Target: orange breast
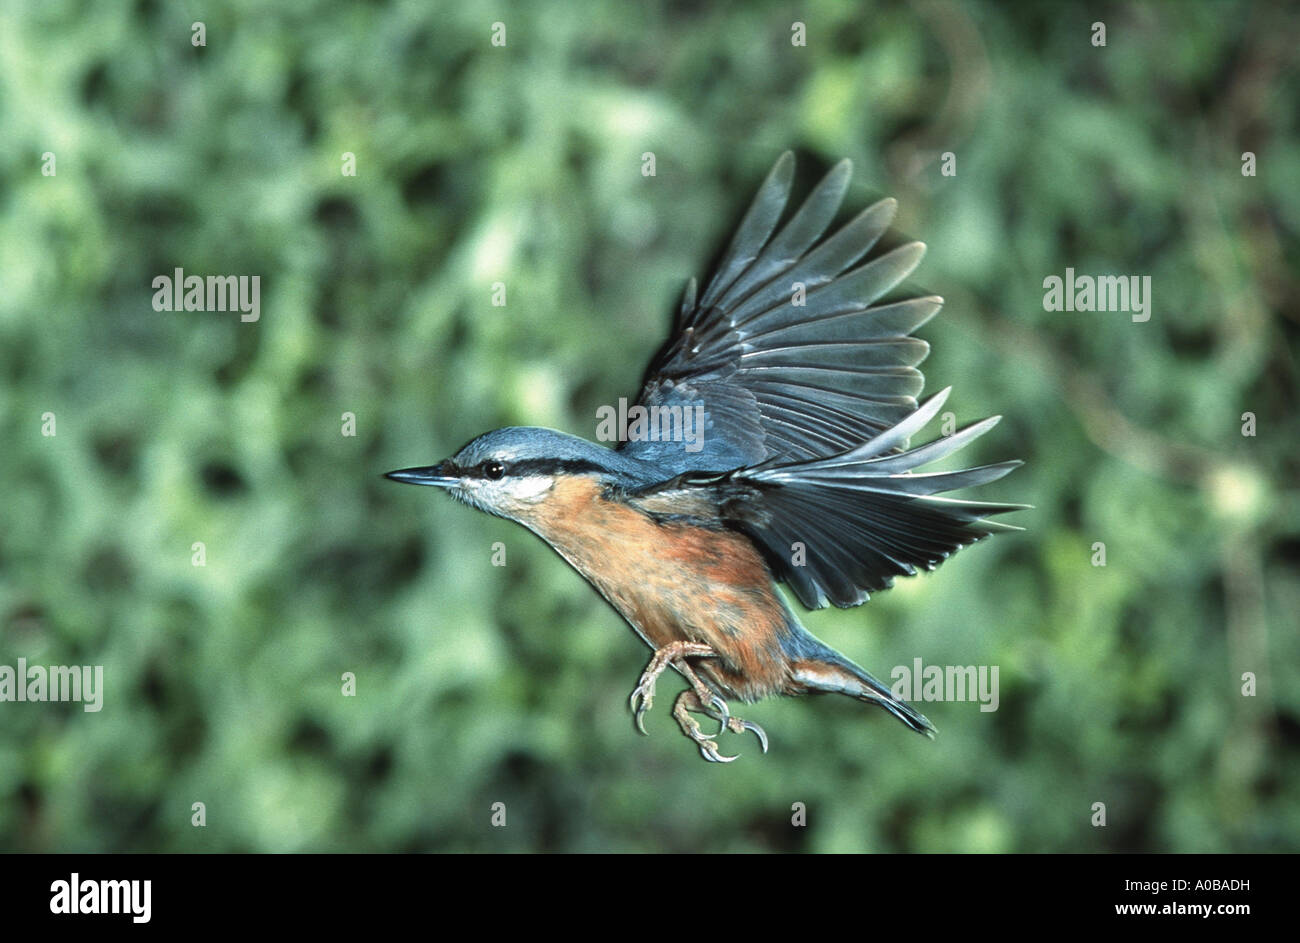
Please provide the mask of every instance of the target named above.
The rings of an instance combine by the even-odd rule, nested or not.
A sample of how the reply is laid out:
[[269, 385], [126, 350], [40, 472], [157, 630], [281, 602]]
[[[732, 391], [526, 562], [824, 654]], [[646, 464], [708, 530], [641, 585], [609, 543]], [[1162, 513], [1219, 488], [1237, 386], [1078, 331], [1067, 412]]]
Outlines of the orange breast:
[[696, 665], [729, 695], [751, 701], [778, 691], [788, 678], [788, 661], [779, 642], [786, 629], [786, 612], [775, 592], [767, 566], [747, 537], [729, 530], [716, 530], [676, 521], [660, 522], [627, 505], [604, 498], [596, 481], [586, 475], [560, 479], [551, 494], [524, 523], [545, 539], [599, 590], [651, 647], [658, 648], [678, 639], [706, 643], [719, 653], [719, 659], [700, 659]]

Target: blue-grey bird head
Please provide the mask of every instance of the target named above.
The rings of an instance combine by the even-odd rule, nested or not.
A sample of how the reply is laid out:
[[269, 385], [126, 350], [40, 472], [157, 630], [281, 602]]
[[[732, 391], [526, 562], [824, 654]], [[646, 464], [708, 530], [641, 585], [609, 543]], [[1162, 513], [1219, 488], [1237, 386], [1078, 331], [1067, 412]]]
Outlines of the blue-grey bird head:
[[529, 517], [529, 511], [548, 497], [560, 477], [590, 474], [611, 485], [629, 487], [652, 483], [656, 477], [650, 468], [619, 453], [580, 438], [550, 429], [531, 427], [505, 427], [478, 436], [451, 457], [437, 464], [388, 472], [384, 477], [401, 482], [442, 488], [457, 499], [486, 512], [514, 520]]

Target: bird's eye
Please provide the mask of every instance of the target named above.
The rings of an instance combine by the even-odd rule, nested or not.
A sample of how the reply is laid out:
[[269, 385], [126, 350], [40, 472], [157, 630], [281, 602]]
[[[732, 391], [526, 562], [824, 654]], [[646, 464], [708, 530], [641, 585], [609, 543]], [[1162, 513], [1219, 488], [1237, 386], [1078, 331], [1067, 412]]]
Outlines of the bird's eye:
[[505, 468], [503, 464], [495, 461], [483, 463], [482, 470], [484, 477], [490, 480], [499, 480], [505, 475]]

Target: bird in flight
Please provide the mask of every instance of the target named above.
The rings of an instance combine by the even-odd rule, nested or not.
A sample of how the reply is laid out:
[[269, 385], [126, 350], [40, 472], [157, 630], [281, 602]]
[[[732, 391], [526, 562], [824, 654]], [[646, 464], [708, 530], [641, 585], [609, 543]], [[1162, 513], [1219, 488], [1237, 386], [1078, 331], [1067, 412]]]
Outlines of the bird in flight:
[[1010, 461], [953, 471], [916, 472], [968, 444], [998, 422], [995, 416], [915, 448], [908, 442], [941, 410], [948, 388], [919, 403], [928, 344], [910, 335], [940, 310], [942, 299], [932, 295], [892, 300], [887, 297], [919, 264], [925, 245], [911, 242], [863, 262], [892, 221], [897, 203], [887, 198], [866, 208], [825, 239], [849, 185], [851, 162], [836, 164], [783, 226], [793, 180], [794, 156], [787, 151], [766, 177], [703, 294], [689, 281], [670, 337], [648, 367], [637, 405], [648, 421], [613, 449], [556, 430], [512, 426], [482, 434], [444, 462], [386, 473], [390, 480], [439, 488], [468, 505], [521, 524], [542, 538], [589, 581], [654, 652], [629, 698], [636, 725], [643, 734], [661, 673], [672, 667], [688, 682], [670, 713], [710, 762], [732, 761], [717, 745], [724, 733], [753, 733], [766, 753], [769, 739], [761, 727], [732, 713], [731, 703], [830, 691], [881, 706], [913, 730], [932, 737], [934, 725], [880, 681], [806, 631], [776, 585], [780, 582], [807, 609], [857, 606], [898, 577], [933, 569], [958, 549], [1000, 530], [1018, 530], [987, 518], [1026, 506], [955, 499], [940, 494], [997, 480], [1021, 463]]

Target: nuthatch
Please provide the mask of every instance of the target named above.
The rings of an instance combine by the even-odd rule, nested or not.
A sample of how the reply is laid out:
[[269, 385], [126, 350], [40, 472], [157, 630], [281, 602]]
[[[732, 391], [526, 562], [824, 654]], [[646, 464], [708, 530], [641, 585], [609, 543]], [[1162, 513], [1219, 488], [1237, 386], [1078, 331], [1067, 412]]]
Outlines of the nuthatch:
[[[593, 585], [654, 652], [630, 699], [636, 723], [643, 733], [658, 677], [671, 666], [689, 682], [671, 711], [683, 731], [711, 761], [735, 760], [717, 749], [721, 733], [753, 731], [765, 752], [769, 744], [762, 728], [731, 713], [727, 699], [753, 702], [768, 696], [834, 692], [882, 706], [913, 730], [932, 736], [933, 725], [876, 678], [808, 633], [774, 585], [780, 580], [806, 608], [856, 606], [900, 576], [934, 568], [959, 548], [1008, 527], [985, 518], [1025, 506], [939, 498], [940, 493], [996, 480], [1021, 463], [1012, 461], [955, 471], [913, 472], [957, 450], [996, 424], [995, 416], [914, 449], [908, 443], [940, 410], [949, 389], [917, 405], [924, 379], [917, 367], [930, 348], [911, 334], [942, 307], [938, 296], [883, 300], [920, 262], [925, 246], [912, 242], [858, 265], [889, 226], [897, 204], [882, 199], [822, 240], [845, 195], [852, 167], [846, 159], [833, 168], [778, 233], [793, 179], [794, 157], [786, 152], [768, 174], [703, 295], [689, 281], [672, 336], [652, 361], [638, 403], [649, 422], [613, 450], [552, 429], [511, 427], [485, 433], [440, 464], [389, 472], [391, 480], [438, 487], [475, 508], [518, 522], [540, 536]], [[673, 431], [689, 415], [703, 416], [703, 429], [691, 446]], [[705, 733], [692, 714], [718, 722], [718, 733]]]

